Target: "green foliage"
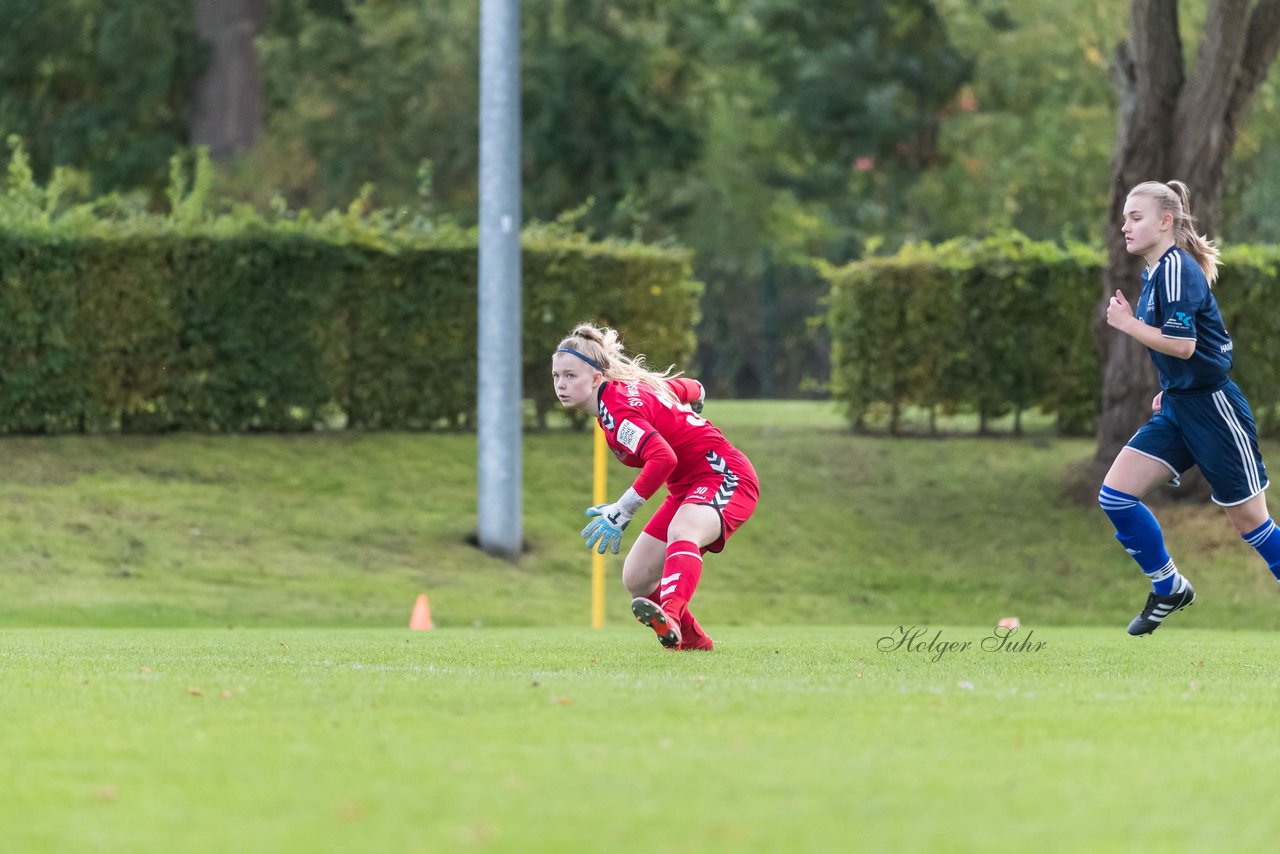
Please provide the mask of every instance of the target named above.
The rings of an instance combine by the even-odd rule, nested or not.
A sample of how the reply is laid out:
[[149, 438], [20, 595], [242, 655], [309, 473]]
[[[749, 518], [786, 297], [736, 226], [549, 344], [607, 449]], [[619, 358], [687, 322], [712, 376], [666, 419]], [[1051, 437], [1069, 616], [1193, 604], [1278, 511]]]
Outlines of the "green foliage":
[[892, 411], [891, 429], [897, 429], [897, 414], [908, 404], [951, 412], [964, 408], [978, 412], [982, 430], [988, 418], [1036, 407], [1058, 413], [1064, 430], [1085, 428], [1096, 410], [1097, 364], [1088, 330], [1098, 295], [1101, 256], [1089, 250], [1034, 241], [1014, 232], [980, 241], [958, 240], [937, 245], [910, 244], [892, 256], [870, 259], [833, 272], [830, 317], [834, 348], [834, 393], [846, 404], [853, 423], [860, 426], [872, 404], [887, 405]]
[[[833, 390], [856, 427], [862, 426], [871, 407], [888, 407], [893, 432], [904, 407], [918, 406], [950, 412], [962, 410], [978, 412], [981, 431], [990, 417], [1037, 408], [1057, 415], [1061, 433], [1090, 432], [1099, 407], [1100, 379], [1092, 330], [1100, 298], [1102, 252], [1084, 245], [1041, 242], [1012, 231], [983, 240], [955, 240], [940, 244], [909, 244], [894, 255], [869, 259], [833, 271], [828, 319], [834, 344]], [[1233, 246], [1224, 251], [1215, 293], [1235, 346], [1233, 376], [1252, 400], [1262, 433], [1276, 436], [1280, 422], [1280, 316], [1270, 290], [1280, 266], [1280, 246]]]
[[909, 192], [910, 220], [903, 223], [905, 236], [929, 241], [1014, 228], [1036, 239], [1095, 238], [1105, 226], [1108, 170], [1115, 136], [1115, 94], [1107, 73], [1111, 53], [1127, 28], [1127, 16], [1112, 3], [1074, 0], [1027, 5], [998, 0], [939, 0], [938, 7], [957, 49], [974, 58], [972, 75], [941, 121], [938, 161]]
[[[858, 199], [867, 187], [850, 181], [853, 156], [873, 153], [887, 166], [877, 196], [886, 203], [900, 199], [919, 165], [929, 161], [942, 107], [951, 99], [967, 64], [947, 43], [946, 29], [930, 3], [830, 4], [794, 0], [747, 3], [629, 0], [611, 5], [570, 0], [536, 0], [522, 5], [524, 211], [533, 220], [551, 221], [575, 209], [577, 226], [588, 233], [658, 242], [674, 239], [694, 252], [696, 275], [708, 285], [702, 308], [699, 368], [719, 394], [795, 394], [803, 382], [826, 380], [826, 350], [808, 327], [825, 287], [809, 261], [814, 256], [843, 261], [853, 256], [868, 227], [880, 229], [887, 218]], [[379, 206], [409, 204], [423, 162], [433, 171], [431, 204], [464, 223], [475, 217], [476, 18], [473, 4], [348, 4], [349, 15], [298, 1], [275, 5], [269, 33], [261, 42], [272, 102], [266, 139], [234, 175], [234, 188], [261, 203], [259, 186], [281, 188], [292, 205], [332, 206], [372, 181]]]
[[[475, 401], [476, 235], [446, 224], [433, 228], [406, 211], [367, 210], [368, 197], [357, 199], [346, 213], [268, 221], [248, 211], [218, 215], [207, 210], [211, 167], [201, 151], [191, 189], [179, 159], [172, 161], [168, 216], [161, 217], [100, 200], [48, 215], [55, 193], [34, 183], [21, 146], [15, 145], [0, 206], [0, 406], [0, 432], [211, 430], [304, 430], [337, 421], [361, 428], [422, 428], [468, 422]], [[547, 377], [550, 349], [568, 329], [587, 316], [613, 323], [652, 357], [688, 364], [700, 292], [686, 252], [628, 244], [593, 243], [560, 227], [529, 230], [524, 245], [525, 376], [529, 395], [544, 416], [554, 401]]]
[[1280, 318], [1275, 299], [1275, 284], [1280, 271], [1280, 246], [1238, 246], [1225, 247], [1221, 259], [1220, 277], [1214, 288], [1224, 321], [1232, 336], [1234, 364], [1233, 377], [1242, 388], [1255, 412], [1259, 433], [1270, 436], [1280, 435]]
[[[274, 5], [268, 33], [260, 40], [270, 105], [266, 139], [235, 174], [234, 188], [250, 193], [255, 180], [285, 192], [294, 206], [330, 207], [357, 193], [366, 181], [375, 184], [378, 204], [392, 207], [412, 202], [421, 165], [430, 163], [433, 193], [445, 211], [466, 221], [474, 217], [478, 99], [479, 21], [474, 2], [344, 4], [344, 13], [293, 0]], [[707, 84], [704, 45], [723, 15], [695, 0], [659, 4], [638, 0], [603, 5], [572, 0], [538, 0], [522, 4], [522, 90], [525, 185], [524, 208], [530, 217], [547, 221], [593, 197], [598, 201], [583, 224], [602, 234], [632, 237], [633, 217], [660, 216], [676, 176], [693, 170], [704, 137], [701, 98]]]
[[[707, 282], [700, 361], [717, 393], [793, 394], [803, 382], [826, 382], [826, 351], [808, 328], [824, 288], [808, 259], [849, 260], [867, 233], [882, 231], [921, 166], [930, 161], [938, 123], [965, 67], [931, 2], [819, 3], [814, 0], [754, 0], [750, 3], [633, 0], [604, 4], [573, 0], [533, 0], [522, 4], [524, 214], [530, 221], [553, 221], [565, 210], [578, 209], [577, 227], [599, 237], [679, 242], [693, 251], [697, 276]], [[282, 0], [270, 4], [267, 28], [258, 41], [267, 105], [264, 133], [246, 157], [219, 165], [217, 192], [267, 211], [284, 208], [330, 210], [367, 191], [368, 208], [430, 212], [470, 224], [476, 211], [478, 19], [473, 2], [361, 3], [344, 0]], [[51, 96], [45, 88], [26, 99], [21, 80], [59, 66], [77, 69], [60, 77], [67, 112], [90, 110], [94, 97], [135, 104], [133, 111], [96, 122], [104, 146], [125, 154], [105, 165], [95, 151], [67, 144], [65, 130], [27, 118], [2, 123], [33, 140], [36, 177], [46, 181], [52, 164], [75, 163], [90, 171], [97, 190], [141, 188], [143, 196], [115, 199], [123, 207], [163, 208], [166, 178], [171, 212], [175, 189], [208, 214], [218, 202], [182, 185], [193, 158], [172, 143], [158, 146], [151, 119], [166, 109], [180, 132], [190, 91], [161, 91], [194, 80], [205, 54], [191, 49], [175, 60], [170, 47], [193, 41], [190, 5], [168, 0], [128, 14], [114, 0], [56, 0], [51, 4], [25, 3], [20, 18], [25, 42], [4, 55], [15, 72], [7, 97], [13, 108], [41, 113]], [[127, 69], [85, 47], [146, 24], [149, 51], [129, 53]], [[874, 153], [885, 167], [875, 186], [850, 179], [852, 157]], [[126, 181], [114, 172], [149, 151], [149, 171]], [[81, 38], [59, 40], [53, 23], [74, 20]], [[184, 169], [166, 176], [162, 166], [177, 155]], [[101, 66], [96, 94], [81, 80]], [[131, 121], [133, 136], [116, 134]]]
[[187, 113], [194, 96], [195, 82], [205, 62], [206, 48], [197, 40], [191, 0], [150, 0], [141, 4], [122, 0], [6, 0], [0, 38], [0, 132], [19, 134], [30, 142], [33, 169], [45, 181], [57, 166], [73, 165], [91, 174], [94, 193], [163, 185], [165, 162], [187, 140]]
[[938, 115], [970, 73], [970, 62], [950, 44], [946, 25], [932, 3], [870, 3], [848, 0], [818, 4], [783, 0], [753, 0], [744, 11], [750, 22], [738, 50], [752, 54], [776, 85], [772, 97], [756, 106], [763, 113], [775, 114], [787, 129], [788, 154], [799, 167], [789, 178], [804, 194], [830, 198], [841, 195], [851, 176], [851, 166], [857, 157], [876, 157], [892, 171], [915, 171], [935, 161]]
[[[1013, 228], [1038, 239], [1098, 239], [1107, 227], [1107, 181], [1116, 133], [1116, 94], [1108, 73], [1115, 47], [1128, 33], [1127, 5], [1101, 0], [1061, 0], [1031, 4], [1000, 0], [936, 0], [955, 48], [974, 59], [973, 75], [941, 123], [938, 167], [925, 172], [909, 193], [909, 214], [900, 227], [907, 238], [934, 240]], [[1261, 86], [1239, 135], [1228, 168], [1220, 233], [1234, 242], [1269, 242], [1276, 235], [1280, 162], [1274, 141], [1280, 134], [1280, 79], [1273, 73]], [[1205, 0], [1177, 0], [1187, 66], [1192, 68], [1209, 3]]]
[[[340, 412], [351, 426], [366, 428], [420, 428], [468, 421], [475, 401], [475, 246], [423, 245], [384, 249], [336, 243], [318, 236], [254, 228], [228, 235], [147, 232], [114, 239], [12, 236], [0, 241], [5, 386], [0, 431], [121, 430], [306, 430]], [[546, 362], [549, 347], [585, 313], [615, 323], [652, 354], [688, 362], [699, 289], [690, 278], [687, 256], [667, 251], [547, 242], [525, 246], [525, 374], [528, 392], [544, 413], [553, 404]]]
[[374, 184], [376, 205], [390, 208], [414, 202], [420, 167], [430, 161], [435, 174], [435, 192], [459, 209], [474, 208], [478, 101], [478, 16], [473, 2], [390, 3], [316, 2], [289, 0], [271, 4], [271, 21], [259, 41], [268, 105], [265, 136], [246, 159], [235, 167], [228, 186], [262, 206], [271, 190], [283, 193], [292, 207], [332, 208], [357, 195], [365, 184]]
[[791, 0], [760, 0], [735, 6], [709, 52], [716, 71], [708, 98], [705, 151], [696, 174], [685, 179], [683, 194], [693, 205], [674, 230], [696, 252], [698, 276], [707, 283], [698, 362], [717, 393], [750, 396], [796, 395], [826, 384], [829, 356], [823, 332], [815, 333], [808, 320], [820, 313], [824, 284], [814, 269], [814, 258], [841, 263], [859, 255], [868, 237], [894, 229], [902, 214], [907, 191], [935, 159], [939, 118], [968, 72], [968, 61], [950, 45], [947, 28], [930, 3], [814, 3]]
[[[824, 284], [814, 272], [815, 258], [839, 264], [865, 255], [869, 240], [894, 249], [911, 240], [939, 241], [1015, 228], [1036, 239], [1096, 241], [1106, 226], [1106, 180], [1117, 118], [1108, 62], [1128, 23], [1122, 9], [1102, 0], [1053, 0], [1035, 5], [1001, 0], [895, 0], [877, 3], [805, 0], [624, 0], [609, 4], [570, 0], [526, 0], [522, 5], [524, 215], [547, 223], [574, 209], [578, 228], [597, 237], [676, 242], [692, 251], [694, 273], [704, 283], [697, 369], [719, 395], [793, 395], [825, 385], [829, 353], [808, 320], [820, 313]], [[12, 0], [0, 40], [0, 130], [27, 138], [33, 178], [47, 187], [37, 217], [62, 215], [92, 193], [119, 192], [99, 201], [98, 213], [126, 217], [138, 209], [164, 210], [166, 186], [190, 202], [177, 218], [211, 216], [233, 199], [263, 212], [336, 208], [359, 196], [365, 214], [389, 221], [475, 221], [479, 19], [473, 0], [408, 3], [304, 0], [273, 1], [259, 47], [267, 106], [264, 132], [250, 153], [204, 174], [183, 145], [193, 89], [208, 52], [196, 39], [190, 0]], [[1280, 131], [1280, 81], [1272, 79], [1260, 90], [1230, 166], [1221, 231], [1234, 241], [1268, 241], [1280, 225], [1275, 137]], [[1180, 0], [1189, 63], [1207, 0]], [[184, 174], [214, 182], [207, 192], [182, 185]], [[164, 172], [176, 155], [182, 173]]]
[[680, 217], [679, 187], [696, 167], [707, 140], [705, 102], [711, 82], [715, 35], [725, 24], [725, 14], [704, 0], [620, 0], [606, 4], [585, 0], [541, 0], [523, 5], [522, 65], [526, 188], [526, 211], [543, 219], [594, 198], [584, 224], [600, 233], [629, 237], [636, 228], [663, 236], [673, 234], [671, 216]]
[[189, 184], [182, 154], [175, 154], [170, 158], [169, 173], [169, 182], [166, 192], [171, 218], [183, 225], [191, 225], [200, 221], [209, 210], [214, 182], [214, 172], [207, 148], [202, 146], [195, 153], [194, 176]]

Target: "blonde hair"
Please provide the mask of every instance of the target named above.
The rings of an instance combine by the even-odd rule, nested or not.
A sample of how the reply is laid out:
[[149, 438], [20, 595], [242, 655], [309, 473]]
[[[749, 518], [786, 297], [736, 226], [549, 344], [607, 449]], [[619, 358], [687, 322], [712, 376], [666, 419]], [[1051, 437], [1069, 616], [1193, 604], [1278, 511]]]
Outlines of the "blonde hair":
[[1170, 213], [1173, 217], [1174, 244], [1191, 254], [1201, 269], [1210, 285], [1217, 279], [1220, 249], [1206, 237], [1197, 233], [1195, 226], [1195, 220], [1190, 211], [1190, 195], [1188, 187], [1180, 181], [1172, 180], [1166, 183], [1152, 181], [1139, 184], [1130, 191], [1129, 196], [1140, 195], [1156, 199], [1160, 213]]
[[624, 354], [622, 342], [617, 331], [608, 327], [598, 327], [590, 323], [581, 323], [573, 329], [571, 333], [558, 344], [557, 351], [568, 350], [577, 354], [593, 367], [600, 371], [607, 380], [643, 383], [660, 396], [672, 403], [678, 402], [665, 381], [680, 375], [673, 372], [674, 366], [669, 366], [664, 372], [660, 373], [647, 369], [644, 355], [628, 356]]

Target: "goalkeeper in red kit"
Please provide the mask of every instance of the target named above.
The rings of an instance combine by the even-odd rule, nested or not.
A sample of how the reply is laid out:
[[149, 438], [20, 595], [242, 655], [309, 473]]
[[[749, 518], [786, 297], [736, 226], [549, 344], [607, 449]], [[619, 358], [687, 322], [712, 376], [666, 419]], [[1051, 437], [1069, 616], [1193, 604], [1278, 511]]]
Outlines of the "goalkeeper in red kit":
[[731, 535], [750, 517], [758, 502], [759, 484], [752, 463], [700, 414], [704, 393], [700, 382], [646, 369], [643, 356], [627, 356], [615, 330], [582, 323], [558, 345], [552, 359], [553, 385], [561, 405], [597, 416], [611, 450], [624, 464], [642, 471], [616, 503], [593, 506], [585, 512], [593, 518], [582, 532], [588, 548], [618, 553], [625, 528], [642, 505], [665, 484], [669, 492], [623, 560], [623, 581], [633, 598], [632, 611], [639, 621], [653, 630], [664, 647], [682, 650], [711, 650], [714, 644], [687, 609], [700, 579], [704, 552], [720, 552]]

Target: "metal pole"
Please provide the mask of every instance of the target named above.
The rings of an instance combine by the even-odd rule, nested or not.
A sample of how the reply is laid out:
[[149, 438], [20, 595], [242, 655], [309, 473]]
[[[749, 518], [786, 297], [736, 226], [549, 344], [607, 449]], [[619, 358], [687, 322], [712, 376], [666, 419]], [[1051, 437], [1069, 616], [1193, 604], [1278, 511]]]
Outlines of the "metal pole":
[[481, 0], [480, 83], [478, 357], [478, 541], [482, 550], [511, 559], [521, 554], [522, 533], [520, 225], [520, 107], [519, 0]]

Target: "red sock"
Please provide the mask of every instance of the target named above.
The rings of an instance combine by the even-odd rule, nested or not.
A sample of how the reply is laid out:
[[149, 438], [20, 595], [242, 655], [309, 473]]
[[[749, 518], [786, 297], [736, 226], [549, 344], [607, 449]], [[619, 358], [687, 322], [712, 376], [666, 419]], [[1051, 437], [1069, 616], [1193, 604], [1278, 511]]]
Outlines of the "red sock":
[[695, 591], [702, 572], [702, 559], [699, 547], [691, 541], [677, 541], [668, 545], [660, 587], [660, 603], [664, 611], [683, 622], [689, 602]]

